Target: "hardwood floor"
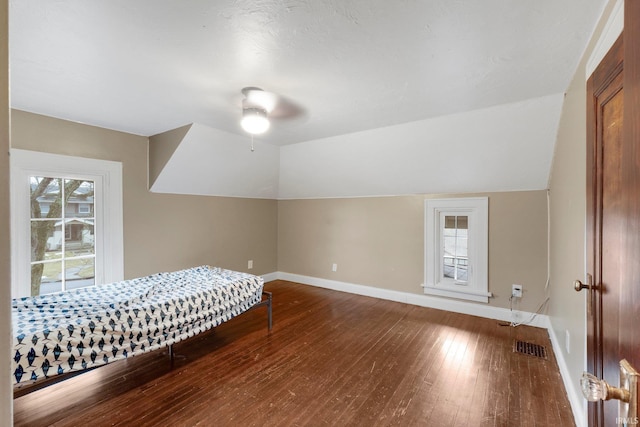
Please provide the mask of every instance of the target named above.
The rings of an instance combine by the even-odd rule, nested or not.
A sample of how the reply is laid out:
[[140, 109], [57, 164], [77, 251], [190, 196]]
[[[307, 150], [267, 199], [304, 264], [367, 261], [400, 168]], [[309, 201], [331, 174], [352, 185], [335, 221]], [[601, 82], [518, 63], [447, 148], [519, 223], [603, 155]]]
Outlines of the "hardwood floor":
[[[174, 346], [177, 357], [172, 368], [166, 352], [159, 351], [102, 367], [13, 400], [15, 426], [141, 425], [202, 426], [324, 426], [573, 426], [573, 417], [546, 331], [538, 328], [501, 326], [497, 321], [316, 288], [283, 281], [267, 283], [266, 289], [274, 293], [274, 327], [270, 335], [266, 329], [266, 309], [259, 308], [232, 320], [210, 332]], [[514, 338], [547, 347], [548, 360], [512, 352]]]

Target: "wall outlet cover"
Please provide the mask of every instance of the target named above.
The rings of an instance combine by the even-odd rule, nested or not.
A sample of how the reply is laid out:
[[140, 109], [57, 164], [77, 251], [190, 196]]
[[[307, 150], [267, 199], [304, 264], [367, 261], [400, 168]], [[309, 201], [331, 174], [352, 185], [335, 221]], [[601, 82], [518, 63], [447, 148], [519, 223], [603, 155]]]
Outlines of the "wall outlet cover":
[[512, 287], [512, 297], [519, 298], [521, 298], [523, 294], [523, 289], [522, 285], [517, 284], [513, 284]]

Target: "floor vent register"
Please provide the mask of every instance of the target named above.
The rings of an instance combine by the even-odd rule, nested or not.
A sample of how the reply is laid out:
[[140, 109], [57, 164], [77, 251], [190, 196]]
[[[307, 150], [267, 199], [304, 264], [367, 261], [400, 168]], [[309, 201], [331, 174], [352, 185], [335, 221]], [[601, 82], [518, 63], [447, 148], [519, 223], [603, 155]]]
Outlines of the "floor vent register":
[[514, 340], [513, 348], [513, 352], [527, 355], [539, 358], [547, 359], [547, 352], [545, 347], [541, 345], [527, 342], [519, 340]]

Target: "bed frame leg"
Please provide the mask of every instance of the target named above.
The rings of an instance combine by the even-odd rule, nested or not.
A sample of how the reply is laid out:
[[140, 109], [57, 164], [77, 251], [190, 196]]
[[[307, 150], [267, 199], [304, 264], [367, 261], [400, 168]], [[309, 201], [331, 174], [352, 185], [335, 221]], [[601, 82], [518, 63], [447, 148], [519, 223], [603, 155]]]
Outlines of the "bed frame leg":
[[173, 344], [170, 344], [168, 347], [168, 351], [170, 359], [171, 364], [173, 365], [174, 361], [174, 357]]
[[268, 330], [271, 331], [272, 329], [272, 303], [271, 298], [269, 298], [268, 311]]
[[268, 330], [271, 331], [272, 329], [272, 294], [271, 292], [263, 291], [263, 293], [267, 298], [266, 302], [268, 314]]

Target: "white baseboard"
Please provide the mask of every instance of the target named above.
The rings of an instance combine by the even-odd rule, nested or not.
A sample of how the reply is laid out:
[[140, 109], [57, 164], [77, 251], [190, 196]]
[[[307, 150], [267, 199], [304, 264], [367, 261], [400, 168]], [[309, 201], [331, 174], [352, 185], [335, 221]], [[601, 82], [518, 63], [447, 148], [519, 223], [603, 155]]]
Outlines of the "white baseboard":
[[[534, 313], [513, 310], [513, 312], [509, 309], [439, 297], [402, 292], [369, 286], [282, 272], [274, 272], [263, 276], [266, 282], [280, 279], [318, 287], [415, 305], [510, 322], [514, 320], [514, 315], [521, 321], [526, 321], [533, 317]], [[558, 340], [547, 315], [537, 315], [526, 324], [547, 329], [569, 400], [577, 427], [586, 427], [586, 416], [584, 400], [572, 380]]]
[[517, 321], [522, 321], [532, 326], [547, 328], [548, 320], [546, 315], [536, 315], [531, 322], [526, 322], [535, 314], [529, 312], [514, 310], [486, 305], [427, 295], [416, 294], [332, 280], [283, 272], [269, 273], [270, 278], [275, 274], [277, 279], [285, 280], [329, 289], [415, 305], [482, 317], [508, 322]]
[[278, 278], [278, 272], [271, 272], [273, 273], [269, 273], [261, 275], [265, 283], [279, 279]]
[[568, 366], [564, 357], [560, 343], [550, 322], [547, 328], [559, 368], [572, 410], [575, 422], [577, 427], [587, 427], [587, 415], [586, 400], [582, 397], [582, 393], [577, 389], [577, 385], [572, 379], [569, 373]]

